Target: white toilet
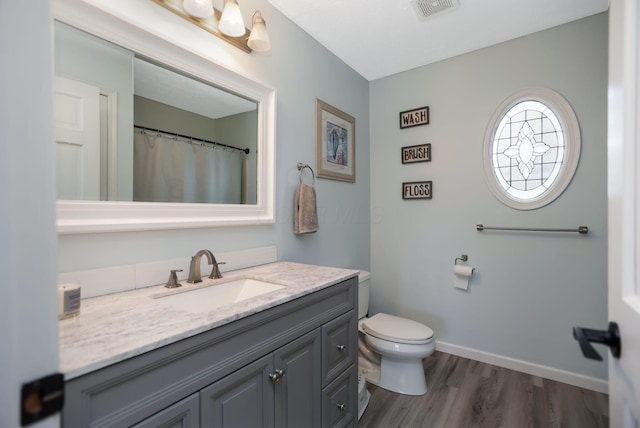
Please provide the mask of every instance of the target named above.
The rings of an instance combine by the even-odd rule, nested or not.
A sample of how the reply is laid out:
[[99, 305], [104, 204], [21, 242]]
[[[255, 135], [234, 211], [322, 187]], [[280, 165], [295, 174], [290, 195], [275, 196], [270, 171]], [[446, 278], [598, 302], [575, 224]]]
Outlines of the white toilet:
[[403, 318], [383, 313], [379, 313], [369, 318], [366, 317], [369, 305], [370, 273], [365, 271], [360, 271], [359, 278], [359, 309], [358, 313], [359, 345], [359, 373], [365, 377], [366, 381], [391, 391], [409, 395], [421, 395], [427, 393], [427, 387], [422, 360], [435, 351], [435, 341], [433, 331], [428, 327], [420, 323]]

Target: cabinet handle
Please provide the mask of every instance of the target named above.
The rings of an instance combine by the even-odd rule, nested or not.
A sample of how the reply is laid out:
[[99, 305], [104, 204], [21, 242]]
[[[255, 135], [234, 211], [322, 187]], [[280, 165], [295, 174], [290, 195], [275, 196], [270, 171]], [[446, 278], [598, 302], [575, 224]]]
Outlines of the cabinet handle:
[[276, 369], [274, 372], [269, 374], [269, 378], [272, 383], [275, 383], [281, 380], [285, 375], [285, 374], [284, 370], [280, 369]]
[[341, 344], [336, 346], [337, 349], [342, 352], [345, 351], [346, 348], [345, 345]]
[[337, 404], [337, 408], [341, 411], [344, 411], [345, 409], [345, 404], [343, 403], [339, 403], [341, 404]]

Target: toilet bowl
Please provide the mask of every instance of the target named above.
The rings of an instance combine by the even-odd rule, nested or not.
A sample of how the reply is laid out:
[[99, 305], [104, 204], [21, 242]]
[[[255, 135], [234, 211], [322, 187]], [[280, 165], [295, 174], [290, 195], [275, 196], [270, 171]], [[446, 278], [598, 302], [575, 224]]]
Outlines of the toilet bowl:
[[[369, 361], [368, 369], [365, 373], [365, 378], [370, 382], [386, 389], [396, 392], [409, 395], [421, 395], [427, 393], [427, 385], [422, 360], [432, 354], [435, 350], [435, 342], [432, 330], [420, 323], [384, 313], [379, 313], [370, 318], [365, 318], [359, 321], [360, 337], [361, 342], [359, 346], [362, 356]], [[362, 352], [363, 348], [367, 349], [372, 352]]]
[[409, 395], [421, 395], [427, 393], [427, 385], [422, 360], [432, 354], [435, 350], [435, 341], [433, 332], [429, 327], [417, 322], [396, 316], [383, 313], [379, 313], [369, 318], [366, 317], [369, 299], [369, 284], [370, 276], [368, 272], [361, 271], [359, 277], [359, 321], [358, 325], [359, 333], [359, 371], [364, 374], [366, 381], [391, 391]]

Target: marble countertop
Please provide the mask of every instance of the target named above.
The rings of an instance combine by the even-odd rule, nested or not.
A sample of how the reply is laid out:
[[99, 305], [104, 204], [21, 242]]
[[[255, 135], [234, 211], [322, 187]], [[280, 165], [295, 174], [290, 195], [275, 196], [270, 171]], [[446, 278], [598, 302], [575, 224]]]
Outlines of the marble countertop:
[[[79, 316], [59, 321], [59, 340], [60, 370], [68, 380], [160, 347], [248, 316], [338, 283], [358, 274], [357, 270], [334, 268], [288, 262], [278, 262], [225, 273], [223, 279], [211, 280], [205, 277], [203, 283], [191, 284], [184, 282], [182, 288], [168, 289], [161, 285], [82, 300]], [[249, 278], [284, 285], [284, 288], [232, 304], [201, 312], [187, 311], [172, 307], [156, 296], [168, 293], [179, 293], [241, 278]]]

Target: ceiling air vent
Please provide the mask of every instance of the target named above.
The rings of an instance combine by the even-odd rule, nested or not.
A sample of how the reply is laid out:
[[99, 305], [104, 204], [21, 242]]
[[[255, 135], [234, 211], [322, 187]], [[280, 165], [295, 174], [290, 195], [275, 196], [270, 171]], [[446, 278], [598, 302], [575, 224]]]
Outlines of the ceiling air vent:
[[409, 0], [413, 6], [417, 15], [418, 15], [419, 19], [424, 20], [436, 14], [449, 10], [455, 9], [459, 7], [459, 0]]

